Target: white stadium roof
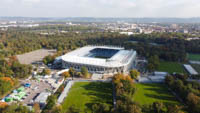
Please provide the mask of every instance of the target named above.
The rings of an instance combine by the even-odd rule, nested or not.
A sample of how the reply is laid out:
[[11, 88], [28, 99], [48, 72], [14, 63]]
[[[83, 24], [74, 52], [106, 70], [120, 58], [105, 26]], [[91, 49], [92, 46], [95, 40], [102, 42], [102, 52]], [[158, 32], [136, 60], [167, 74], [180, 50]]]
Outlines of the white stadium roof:
[[[122, 66], [130, 62], [132, 57], [135, 57], [136, 55], [136, 51], [130, 50], [125, 50], [125, 49], [120, 47], [106, 46], [87, 46], [83, 47], [68, 53], [62, 56], [62, 60], [68, 62], [79, 64], [92, 65], [96, 66], [111, 67], [117, 67]], [[96, 48], [113, 49], [115, 49], [120, 50], [110, 58], [109, 59], [95, 58], [84, 56], [90, 53], [88, 52]]]

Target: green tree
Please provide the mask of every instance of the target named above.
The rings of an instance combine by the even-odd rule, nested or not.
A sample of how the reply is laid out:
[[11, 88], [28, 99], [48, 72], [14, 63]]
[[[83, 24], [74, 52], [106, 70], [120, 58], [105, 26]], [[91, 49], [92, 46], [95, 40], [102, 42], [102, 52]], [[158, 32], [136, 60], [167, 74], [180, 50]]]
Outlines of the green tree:
[[45, 109], [49, 110], [52, 110], [53, 108], [56, 104], [56, 100], [57, 100], [56, 96], [52, 95], [48, 97], [47, 100], [47, 104], [45, 108]]
[[138, 71], [134, 69], [130, 71], [130, 75], [132, 79], [136, 79], [140, 76], [140, 72], [138, 72]]
[[72, 78], [72, 80], [75, 75], [76, 71], [72, 68], [70, 68], [69, 71], [69, 73]]
[[62, 106], [60, 105], [56, 106], [51, 110], [51, 113], [62, 113]]
[[164, 111], [165, 106], [164, 105], [162, 102], [154, 102], [152, 106], [154, 113], [163, 113]]
[[14, 103], [10, 105], [1, 111], [3, 112], [1, 113], [31, 113], [31, 112], [27, 107], [17, 103], [18, 104]]
[[69, 107], [66, 113], [80, 113], [80, 109], [76, 107], [73, 105]]
[[82, 67], [81, 70], [81, 72], [84, 78], [89, 78], [90, 76], [87, 68], [86, 67]]
[[157, 55], [153, 55], [155, 56], [151, 56], [148, 60], [148, 64], [147, 67], [149, 71], [155, 71], [158, 67], [160, 65], [160, 61], [158, 56]]
[[106, 104], [105, 103], [101, 104], [97, 103], [99, 104], [96, 104], [92, 105], [92, 113], [110, 113], [111, 111], [110, 112], [110, 107]]

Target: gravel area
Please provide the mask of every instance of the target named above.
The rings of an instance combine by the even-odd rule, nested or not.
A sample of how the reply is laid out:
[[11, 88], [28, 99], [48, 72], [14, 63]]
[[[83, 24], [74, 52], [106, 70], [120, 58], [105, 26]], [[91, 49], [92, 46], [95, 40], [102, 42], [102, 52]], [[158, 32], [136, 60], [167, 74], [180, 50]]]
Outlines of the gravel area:
[[57, 50], [42, 49], [41, 49], [27, 53], [19, 55], [17, 55], [17, 57], [20, 63], [23, 64], [33, 64], [33, 63], [41, 61], [45, 56], [52, 55], [57, 52], [55, 51]]

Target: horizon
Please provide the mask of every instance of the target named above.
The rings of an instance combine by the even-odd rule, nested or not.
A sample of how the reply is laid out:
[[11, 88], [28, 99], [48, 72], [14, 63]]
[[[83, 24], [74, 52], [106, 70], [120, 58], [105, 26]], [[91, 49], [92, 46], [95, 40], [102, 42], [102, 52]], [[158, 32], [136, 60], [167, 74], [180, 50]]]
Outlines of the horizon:
[[106, 18], [104, 19], [109, 18], [120, 19], [120, 18], [124, 19], [122, 18], [127, 19], [199, 19], [200, 17], [200, 16], [198, 17], [91, 17], [93, 16], [89, 17], [85, 16], [86, 17], [82, 16], [78, 17], [80, 16], [69, 17], [71, 16], [61, 17], [52, 17], [54, 16], [50, 17], [52, 16], [47, 17], [37, 16], [39, 17], [29, 16], [0, 16], [0, 18], [61, 18], [59, 19], [66, 18], [95, 18], [102, 19]]

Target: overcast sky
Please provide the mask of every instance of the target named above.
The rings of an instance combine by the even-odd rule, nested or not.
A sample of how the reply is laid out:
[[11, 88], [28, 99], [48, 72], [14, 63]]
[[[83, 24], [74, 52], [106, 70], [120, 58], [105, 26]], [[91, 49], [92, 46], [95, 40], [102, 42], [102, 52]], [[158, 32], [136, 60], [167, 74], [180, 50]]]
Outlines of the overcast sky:
[[37, 17], [200, 17], [200, 0], [0, 0], [0, 16], [16, 16]]

